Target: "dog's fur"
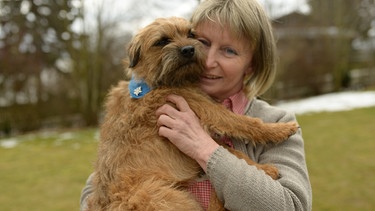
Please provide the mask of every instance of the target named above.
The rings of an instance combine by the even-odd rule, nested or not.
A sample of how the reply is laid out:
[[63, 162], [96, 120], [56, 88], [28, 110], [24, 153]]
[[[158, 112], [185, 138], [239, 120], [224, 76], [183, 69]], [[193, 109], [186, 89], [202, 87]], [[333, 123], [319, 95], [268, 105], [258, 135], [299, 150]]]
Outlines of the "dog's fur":
[[[88, 199], [88, 210], [172, 210], [198, 210], [202, 209], [191, 194], [186, 191], [187, 184], [199, 176], [201, 170], [197, 162], [181, 152], [166, 139], [158, 135], [157, 118], [155, 114], [156, 109], [166, 103], [166, 96], [170, 94], [176, 94], [184, 97], [192, 109], [200, 119], [202, 126], [211, 134], [217, 134], [243, 140], [249, 140], [256, 144], [277, 143], [286, 139], [298, 129], [295, 123], [281, 123], [265, 124], [261, 120], [234, 114], [212, 100], [199, 89], [198, 85], [200, 76], [204, 68], [205, 55], [203, 54], [202, 45], [198, 40], [194, 39], [189, 21], [179, 18], [158, 19], [139, 32], [130, 43], [128, 54], [130, 58], [130, 70], [135, 77], [144, 80], [153, 90], [140, 99], [131, 99], [128, 89], [128, 82], [120, 82], [109, 94], [106, 105], [106, 115], [100, 131], [101, 135], [93, 182], [94, 191]], [[249, 164], [256, 165], [274, 178], [278, 177], [277, 169], [268, 165], [257, 165], [244, 155], [234, 150], [229, 150], [238, 156], [248, 160]], [[217, 210], [216, 206], [223, 207], [217, 199], [210, 204], [210, 210]]]

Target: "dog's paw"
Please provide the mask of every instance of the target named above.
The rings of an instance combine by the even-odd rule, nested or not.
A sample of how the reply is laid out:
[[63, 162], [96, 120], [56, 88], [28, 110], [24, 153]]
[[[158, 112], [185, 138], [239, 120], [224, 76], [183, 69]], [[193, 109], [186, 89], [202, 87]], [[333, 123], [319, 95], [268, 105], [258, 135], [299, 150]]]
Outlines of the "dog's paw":
[[[266, 128], [266, 131], [269, 132], [269, 137], [266, 138], [268, 138], [274, 142], [278, 142], [287, 140], [289, 137], [297, 133], [298, 129], [300, 128], [296, 122], [289, 122], [285, 123], [271, 123], [267, 125], [270, 126]], [[267, 136], [266, 132], [265, 135], [266, 136]]]
[[276, 180], [280, 178], [279, 172], [277, 168], [271, 165], [270, 165], [264, 164], [266, 165], [259, 165], [258, 168], [261, 169], [268, 175], [273, 179]]
[[287, 122], [289, 123], [285, 123], [289, 129], [289, 134], [288, 138], [289, 137], [295, 134], [295, 132], [296, 134], [299, 128], [300, 130], [300, 126], [295, 122]]
[[273, 129], [279, 132], [282, 136], [287, 138], [295, 134], [298, 130], [300, 128], [296, 122], [289, 122], [283, 123], [279, 122], [281, 123], [272, 123], [274, 128]]

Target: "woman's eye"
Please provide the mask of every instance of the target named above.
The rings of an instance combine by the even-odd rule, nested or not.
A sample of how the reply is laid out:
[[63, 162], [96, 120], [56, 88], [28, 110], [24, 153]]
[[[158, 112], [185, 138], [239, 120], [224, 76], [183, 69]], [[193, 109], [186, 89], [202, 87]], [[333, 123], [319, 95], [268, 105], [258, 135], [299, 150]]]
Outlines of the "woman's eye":
[[203, 45], [208, 46], [210, 45], [208, 41], [204, 39], [199, 39], [198, 37], [198, 41], [200, 41]]
[[230, 48], [225, 48], [225, 53], [227, 54], [234, 55], [238, 55], [236, 51], [234, 49]]

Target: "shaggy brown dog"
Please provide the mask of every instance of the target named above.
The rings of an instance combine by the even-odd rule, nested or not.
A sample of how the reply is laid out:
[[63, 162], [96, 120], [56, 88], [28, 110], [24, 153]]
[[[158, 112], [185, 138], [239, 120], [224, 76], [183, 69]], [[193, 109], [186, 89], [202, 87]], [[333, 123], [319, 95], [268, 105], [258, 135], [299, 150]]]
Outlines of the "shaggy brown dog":
[[[260, 120], [234, 114], [212, 100], [198, 88], [199, 79], [204, 69], [204, 56], [201, 43], [195, 39], [189, 22], [180, 18], [158, 19], [143, 29], [134, 37], [129, 46], [130, 67], [136, 86], [123, 81], [111, 90], [106, 105], [106, 115], [101, 128], [101, 134], [93, 184], [94, 190], [88, 201], [89, 210], [137, 210], [142, 211], [153, 210], [158, 211], [163, 210], [203, 210], [186, 188], [187, 184], [198, 176], [201, 170], [197, 162], [181, 152], [166, 139], [158, 135], [157, 119], [155, 112], [159, 107], [166, 103], [166, 96], [170, 94], [176, 94], [184, 97], [192, 109], [200, 119], [202, 126], [211, 134], [225, 135], [246, 141], [251, 140], [254, 144], [277, 143], [286, 139], [298, 129], [295, 123], [265, 124]], [[258, 168], [263, 169], [274, 178], [278, 176], [277, 171], [274, 167], [265, 165], [258, 165]], [[212, 203], [210, 210], [216, 210], [223, 206], [216, 200]], [[245, 157], [238, 152], [239, 157]], [[249, 163], [255, 164], [247, 158]], [[150, 92], [146, 94], [148, 87]]]

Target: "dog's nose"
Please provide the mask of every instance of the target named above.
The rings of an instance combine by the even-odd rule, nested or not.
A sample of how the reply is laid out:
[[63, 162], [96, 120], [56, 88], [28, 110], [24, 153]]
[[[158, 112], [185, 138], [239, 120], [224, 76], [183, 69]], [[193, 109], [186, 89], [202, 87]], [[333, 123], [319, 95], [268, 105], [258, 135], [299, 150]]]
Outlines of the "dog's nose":
[[181, 53], [184, 57], [191, 58], [194, 54], [195, 50], [193, 46], [185, 46], [181, 48]]

